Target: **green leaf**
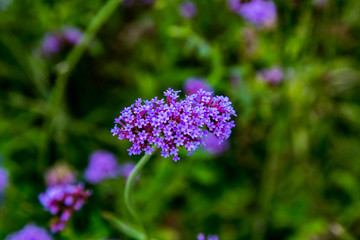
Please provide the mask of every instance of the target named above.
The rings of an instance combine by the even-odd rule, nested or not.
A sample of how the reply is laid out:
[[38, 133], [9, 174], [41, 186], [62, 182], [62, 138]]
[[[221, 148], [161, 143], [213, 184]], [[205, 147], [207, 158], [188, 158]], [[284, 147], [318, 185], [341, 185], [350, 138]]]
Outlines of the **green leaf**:
[[130, 237], [131, 237], [138, 240], [146, 240], [146, 235], [142, 232], [140, 230], [136, 229], [132, 226], [130, 224], [126, 223], [120, 219], [116, 217], [112, 214], [108, 212], [103, 212], [102, 215], [108, 222], [121, 232], [122, 232]]

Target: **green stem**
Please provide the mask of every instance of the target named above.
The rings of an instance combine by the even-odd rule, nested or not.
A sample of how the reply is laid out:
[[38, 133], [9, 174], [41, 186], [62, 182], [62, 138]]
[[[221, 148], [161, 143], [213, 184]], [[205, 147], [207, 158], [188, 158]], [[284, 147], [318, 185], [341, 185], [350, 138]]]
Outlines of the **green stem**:
[[[96, 34], [102, 26], [115, 11], [122, 1], [123, 0], [108, 0], [91, 21], [81, 39], [79, 43], [70, 52], [65, 60], [57, 65], [57, 77], [55, 81], [55, 85], [52, 90], [48, 101], [46, 110], [48, 115], [43, 128], [42, 140], [39, 146], [39, 160], [39, 167], [46, 166], [46, 158], [48, 141], [50, 141], [54, 130], [63, 131], [67, 123], [64, 99], [65, 90], [68, 79], [72, 71], [75, 67], [83, 54], [93, 40]], [[65, 121], [56, 121], [60, 114]]]
[[135, 181], [137, 176], [144, 166], [148, 161], [152, 155], [145, 154], [140, 160], [135, 167], [128, 178], [126, 182], [124, 196], [125, 204], [132, 216], [143, 230], [147, 240], [147, 236], [145, 228], [137, 211], [135, 206], [134, 205], [131, 200], [130, 195], [131, 188]]

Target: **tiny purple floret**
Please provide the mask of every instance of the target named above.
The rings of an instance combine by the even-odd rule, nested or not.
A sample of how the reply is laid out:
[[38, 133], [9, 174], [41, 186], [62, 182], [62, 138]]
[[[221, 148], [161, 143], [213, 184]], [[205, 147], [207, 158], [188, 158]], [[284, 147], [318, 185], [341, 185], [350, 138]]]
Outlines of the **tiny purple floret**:
[[1, 194], [8, 185], [9, 183], [9, 177], [8, 172], [4, 169], [0, 167], [0, 192]]
[[115, 155], [110, 152], [103, 150], [98, 150], [94, 152], [93, 152], [89, 158], [89, 163], [84, 175], [86, 180], [92, 184], [96, 184], [110, 178], [116, 178], [119, 174], [119, 166], [116, 159]]
[[197, 12], [197, 9], [195, 4], [191, 1], [186, 1], [182, 3], [181, 3], [179, 7], [179, 11], [182, 17], [185, 18], [190, 19], [195, 17]]
[[219, 240], [219, 237], [216, 235], [208, 235], [206, 238], [205, 235], [202, 233], [201, 233], [197, 235], [197, 240]]
[[262, 80], [274, 85], [281, 83], [283, 81], [284, 75], [283, 70], [279, 67], [274, 67], [269, 69], [265, 69], [261, 70], [258, 74], [258, 77]]
[[202, 89], [209, 92], [209, 91], [213, 91], [213, 90], [209, 84], [207, 83], [205, 79], [197, 77], [191, 77], [187, 79], [186, 78], [184, 85], [184, 91], [186, 95], [191, 95], [197, 93], [198, 90]]
[[276, 20], [277, 13], [276, 9], [276, 5], [272, 1], [258, 0], [252, 0], [252, 1], [244, 3], [243, 2], [239, 8], [238, 7], [237, 13], [247, 20], [251, 23], [258, 26], [263, 27], [270, 27], [274, 25]]

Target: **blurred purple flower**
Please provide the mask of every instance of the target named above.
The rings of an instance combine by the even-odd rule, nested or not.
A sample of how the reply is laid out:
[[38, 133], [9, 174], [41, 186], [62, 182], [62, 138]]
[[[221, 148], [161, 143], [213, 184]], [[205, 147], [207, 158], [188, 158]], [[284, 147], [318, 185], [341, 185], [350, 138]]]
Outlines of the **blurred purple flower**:
[[8, 172], [4, 169], [0, 167], [0, 193], [3, 192], [4, 189], [8, 186], [9, 180]]
[[55, 164], [53, 167], [49, 168], [45, 174], [45, 181], [47, 186], [64, 185], [71, 184], [75, 183], [76, 180], [74, 171], [66, 164], [62, 163], [58, 164]]
[[89, 182], [93, 184], [99, 183], [106, 179], [110, 178], [114, 178], [118, 176], [119, 174], [119, 166], [116, 159], [115, 155], [107, 151], [103, 150], [100, 150], [93, 152], [89, 158], [89, 163], [86, 170], [85, 171], [85, 179]]
[[205, 138], [204, 147], [203, 145], [204, 150], [211, 154], [216, 155], [220, 154], [227, 150], [229, 146], [229, 144], [227, 140], [223, 141], [224, 142], [219, 142], [219, 139], [212, 133], [208, 133], [206, 137]]
[[271, 27], [275, 24], [277, 12], [276, 11], [276, 6], [273, 1], [257, 0], [252, 0], [251, 2], [243, 3], [241, 5], [237, 12], [240, 15], [251, 23], [262, 27]]
[[258, 78], [262, 79], [262, 80], [274, 85], [278, 84], [283, 80], [284, 76], [283, 70], [279, 67], [274, 67], [270, 69], [265, 69], [261, 70], [258, 74]]
[[187, 18], [187, 19], [194, 18], [197, 12], [197, 9], [195, 4], [191, 1], [185, 1], [179, 5], [179, 11], [182, 17]]
[[312, 1], [315, 6], [318, 7], [325, 7], [327, 5], [328, 1], [329, 0], [314, 0]]
[[191, 95], [197, 93], [198, 90], [202, 89], [206, 91], [213, 91], [213, 90], [210, 86], [206, 81], [207, 80], [200, 78], [193, 77], [186, 79], [184, 85], [184, 91], [186, 95]]
[[28, 224], [21, 230], [17, 232], [11, 234], [7, 236], [5, 240], [51, 240], [53, 239], [49, 233], [44, 229], [35, 225], [31, 224]]
[[197, 240], [219, 240], [219, 237], [216, 235], [208, 235], [206, 238], [205, 235], [202, 233], [201, 233], [197, 235]]
[[55, 233], [64, 229], [66, 223], [70, 218], [73, 212], [80, 210], [83, 205], [87, 199], [91, 194], [89, 190], [84, 190], [84, 187], [81, 183], [77, 185], [60, 185], [48, 187], [45, 193], [39, 194], [39, 202], [43, 205], [45, 209], [55, 216], [51, 221], [50, 224], [51, 231]]
[[[115, 120], [116, 126], [111, 130], [114, 136], [117, 135], [119, 140], [126, 139], [134, 144], [128, 149], [129, 155], [139, 155], [143, 151], [147, 154], [151, 154], [155, 147], [161, 148], [161, 156], [166, 158], [172, 155], [174, 161], [179, 160], [178, 152], [180, 147], [184, 147], [188, 151], [190, 156], [204, 142], [204, 138], [208, 132], [214, 133], [220, 142], [229, 138], [231, 132], [231, 128], [235, 126], [234, 121], [231, 121], [231, 116], [236, 114], [228, 98], [223, 96], [217, 96], [213, 97], [211, 92], [200, 90], [195, 94], [188, 96], [183, 100], [177, 101], [179, 91], [175, 91], [169, 88], [164, 94], [167, 98], [167, 102], [163, 99], [160, 100], [156, 97], [149, 101], [140, 99], [130, 106], [125, 108]], [[120, 128], [116, 125], [120, 124]]]
[[56, 54], [62, 50], [68, 45], [74, 46], [74, 45], [78, 44], [83, 34], [80, 30], [74, 27], [69, 26], [60, 30], [54, 31], [46, 34], [42, 42], [42, 53], [43, 53], [45, 57], [50, 57]]
[[127, 162], [123, 164], [120, 167], [120, 171], [122, 176], [126, 178], [128, 178], [133, 170], [135, 166], [135, 164], [131, 162]]
[[47, 33], [49, 34], [46, 34], [44, 39], [42, 43], [42, 51], [45, 56], [48, 57], [55, 54], [59, 52], [61, 47], [61, 38], [55, 34], [51, 33]]
[[237, 12], [239, 10], [241, 5], [240, 0], [227, 0], [227, 4], [229, 9], [235, 12]]
[[71, 45], [77, 45], [81, 39], [83, 34], [80, 30], [74, 27], [66, 27], [65, 29], [64, 27], [63, 34], [62, 32], [64, 40]]

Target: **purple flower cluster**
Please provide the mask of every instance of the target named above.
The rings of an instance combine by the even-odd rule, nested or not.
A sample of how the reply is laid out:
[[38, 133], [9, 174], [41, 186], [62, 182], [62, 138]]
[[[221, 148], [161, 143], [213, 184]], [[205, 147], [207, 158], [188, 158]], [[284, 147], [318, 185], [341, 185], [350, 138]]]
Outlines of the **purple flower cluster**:
[[50, 57], [54, 55], [59, 52], [67, 46], [72, 46], [77, 45], [82, 37], [83, 33], [78, 29], [73, 27], [65, 27], [65, 28], [59, 31], [49, 32], [51, 33], [46, 34], [43, 40], [42, 45], [42, 52], [46, 57]]
[[[204, 138], [208, 132], [212, 132], [221, 142], [229, 137], [231, 133], [231, 128], [235, 126], [234, 121], [231, 121], [231, 116], [236, 114], [228, 98], [223, 96], [218, 96], [212, 97], [212, 93], [200, 90], [195, 94], [188, 96], [183, 100], [177, 101], [179, 91], [175, 91], [169, 88], [164, 94], [167, 98], [167, 100], [162, 99], [160, 100], [156, 97], [149, 101], [140, 99], [130, 106], [125, 108], [115, 120], [116, 126], [111, 130], [113, 136], [118, 135], [119, 140], [126, 139], [134, 144], [128, 149], [129, 155], [138, 155], [143, 151], [147, 154], [151, 154], [156, 146], [161, 149], [161, 156], [166, 158], [172, 155], [174, 161], [179, 160], [178, 152], [180, 147], [184, 147], [191, 154], [204, 142]], [[121, 125], [118, 128], [117, 124]]]
[[21, 230], [12, 234], [7, 236], [5, 240], [51, 240], [53, 239], [46, 230], [42, 228], [32, 224], [28, 224]]
[[189, 77], [191, 78], [186, 79], [184, 85], [184, 91], [186, 95], [191, 95], [197, 93], [198, 90], [202, 89], [206, 91], [211, 91], [213, 90], [210, 86], [206, 81], [205, 79], [201, 78], [193, 77]]
[[197, 235], [197, 240], [219, 240], [219, 237], [216, 235], [208, 235], [206, 238], [205, 235], [202, 233], [201, 233]]
[[204, 144], [203, 148], [209, 153], [215, 155], [221, 154], [222, 153], [228, 149], [229, 145], [228, 141], [225, 140], [225, 141], [219, 143], [218, 138], [212, 133], [208, 133], [205, 138]]
[[184, 18], [189, 19], [194, 18], [197, 12], [197, 9], [195, 4], [191, 1], [186, 1], [182, 3], [181, 3], [179, 7], [179, 9], [180, 15]]
[[50, 212], [53, 215], [55, 215], [50, 224], [51, 232], [57, 232], [63, 230], [67, 221], [69, 220], [72, 215], [74, 211], [79, 211], [87, 199], [91, 194], [89, 190], [84, 190], [84, 186], [81, 184], [77, 185], [60, 185], [48, 187], [45, 193], [41, 193], [39, 196], [39, 200], [46, 210]]
[[283, 70], [279, 67], [274, 67], [270, 69], [265, 69], [261, 70], [258, 74], [258, 78], [259, 78], [262, 80], [275, 85], [281, 83], [284, 77], [284, 75]]
[[7, 186], [9, 181], [8, 177], [9, 179], [8, 172], [6, 170], [0, 167], [0, 194]]
[[45, 175], [45, 181], [47, 186], [64, 185], [71, 184], [75, 183], [76, 180], [74, 171], [66, 164], [62, 163], [58, 164], [56, 164], [48, 170], [47, 171]]
[[277, 13], [276, 9], [276, 5], [272, 1], [258, 0], [252, 0], [252, 1], [236, 5], [234, 1], [232, 1], [232, 7], [236, 9], [236, 12], [251, 23], [258, 26], [263, 27], [270, 27], [274, 25], [276, 20]]
[[114, 178], [118, 176], [120, 172], [119, 170], [119, 166], [116, 159], [115, 155], [107, 151], [101, 150], [99, 150], [92, 153], [89, 159], [89, 163], [84, 175], [85, 175], [85, 179], [89, 182], [94, 184], [99, 183], [106, 179], [110, 178]]

